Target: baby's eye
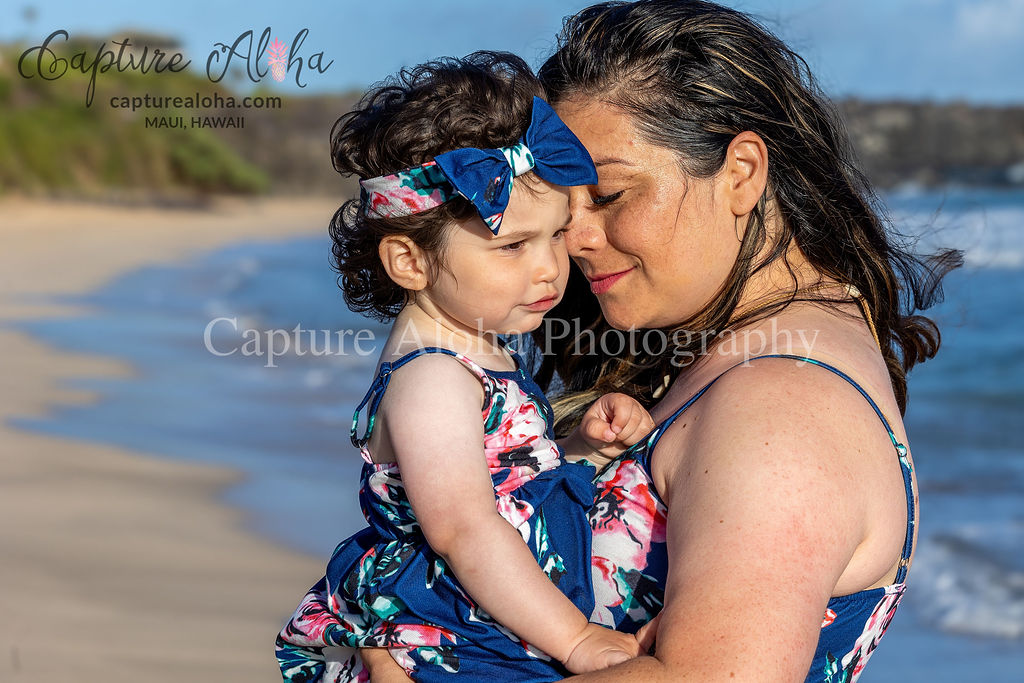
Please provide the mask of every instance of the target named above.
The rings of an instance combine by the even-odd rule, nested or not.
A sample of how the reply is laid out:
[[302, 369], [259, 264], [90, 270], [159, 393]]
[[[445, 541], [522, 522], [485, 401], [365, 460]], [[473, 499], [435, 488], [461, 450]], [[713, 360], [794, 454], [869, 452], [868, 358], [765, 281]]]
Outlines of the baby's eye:
[[525, 240], [522, 240], [502, 246], [501, 249], [507, 251], [512, 251], [512, 252], [520, 250], [525, 244]]
[[563, 228], [554, 233], [552, 239], [559, 240], [563, 239], [567, 231], [567, 228]]
[[591, 199], [593, 204], [599, 206], [610, 204], [622, 196], [623, 190], [615, 193], [606, 195], [594, 195]]

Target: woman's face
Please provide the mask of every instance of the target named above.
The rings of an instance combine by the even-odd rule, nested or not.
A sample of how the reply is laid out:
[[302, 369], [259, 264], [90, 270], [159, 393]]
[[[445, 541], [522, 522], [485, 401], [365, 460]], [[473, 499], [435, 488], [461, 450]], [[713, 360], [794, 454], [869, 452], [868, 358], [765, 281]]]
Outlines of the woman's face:
[[720, 289], [737, 259], [742, 226], [724, 198], [723, 173], [706, 180], [685, 176], [675, 152], [644, 141], [627, 114], [610, 105], [590, 99], [570, 99], [555, 106], [557, 113], [588, 149], [598, 169], [599, 185], [573, 187], [570, 191], [571, 222], [566, 237], [569, 253], [587, 277], [608, 322], [618, 329], [668, 327], [682, 322], [701, 310]]

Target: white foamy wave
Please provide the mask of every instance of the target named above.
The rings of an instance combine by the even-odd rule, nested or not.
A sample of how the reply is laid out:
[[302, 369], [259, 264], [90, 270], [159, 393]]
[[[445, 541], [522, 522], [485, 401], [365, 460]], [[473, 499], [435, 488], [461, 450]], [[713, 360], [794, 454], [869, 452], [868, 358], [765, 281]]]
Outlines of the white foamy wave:
[[940, 247], [963, 249], [966, 265], [978, 268], [1018, 269], [1024, 266], [1024, 196], [1019, 203], [1002, 198], [998, 202], [981, 199], [968, 201], [961, 197], [948, 201], [936, 195], [931, 205], [917, 196], [909, 196], [911, 206], [906, 206], [907, 201], [896, 200], [892, 212], [894, 223], [902, 232], [921, 236], [916, 251], [928, 252]]
[[968, 249], [965, 254], [965, 261], [967, 265], [975, 267], [1006, 269], [1018, 269], [1024, 266], [1024, 250], [996, 251], [981, 249]]
[[220, 317], [230, 315], [232, 308], [225, 300], [218, 298], [211, 298], [203, 302], [202, 306], [204, 315], [211, 318]]
[[928, 539], [922, 538], [909, 577], [908, 598], [912, 595], [915, 607], [925, 621], [937, 629], [951, 633], [1010, 639], [1024, 639], [1024, 571], [996, 557], [982, 545], [957, 536], [944, 535]]
[[216, 280], [213, 284], [213, 289], [224, 294], [229, 294], [244, 287], [250, 283], [253, 278], [261, 272], [262, 266], [258, 258], [251, 256], [241, 256], [224, 265], [217, 275]]
[[302, 382], [304, 387], [313, 389], [323, 387], [327, 385], [331, 378], [330, 372], [322, 368], [316, 368], [305, 371]]

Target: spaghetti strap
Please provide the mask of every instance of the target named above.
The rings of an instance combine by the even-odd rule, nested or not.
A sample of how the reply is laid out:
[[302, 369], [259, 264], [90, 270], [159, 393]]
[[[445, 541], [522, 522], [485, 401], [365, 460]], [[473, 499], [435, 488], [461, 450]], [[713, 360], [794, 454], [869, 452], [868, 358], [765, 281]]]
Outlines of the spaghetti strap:
[[761, 358], [782, 358], [806, 362], [828, 370], [845, 380], [863, 396], [879, 418], [887, 432], [897, 454], [903, 476], [907, 503], [907, 531], [895, 582], [899, 584], [904, 582], [913, 547], [914, 528], [916, 523], [912, 477], [912, 467], [906, 445], [899, 441], [883, 413], [868, 393], [854, 380], [844, 372], [826, 363], [812, 358], [788, 354], [770, 354], [749, 358], [728, 368], [705, 385], [678, 409], [658, 425], [647, 439], [641, 463], [650, 477], [650, 459], [655, 446], [669, 426], [691, 405], [695, 402], [722, 377], [735, 368]]
[[[354, 411], [350, 434], [351, 443], [362, 452], [366, 460], [364, 450], [373, 430], [376, 414], [393, 372], [420, 356], [431, 353], [441, 353], [451, 356], [460, 362], [481, 381], [484, 389], [484, 407], [488, 404], [494, 389], [493, 383], [483, 368], [464, 355], [441, 347], [424, 347], [415, 350], [392, 362], [382, 363], [375, 378], [367, 392]], [[358, 437], [358, 424], [361, 411], [369, 404], [365, 431], [362, 437]]]

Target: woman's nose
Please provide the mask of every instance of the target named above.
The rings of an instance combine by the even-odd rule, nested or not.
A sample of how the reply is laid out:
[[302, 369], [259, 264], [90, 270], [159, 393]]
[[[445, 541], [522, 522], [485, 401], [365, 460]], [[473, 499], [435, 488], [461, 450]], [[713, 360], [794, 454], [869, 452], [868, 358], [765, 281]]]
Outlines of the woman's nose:
[[574, 213], [565, 234], [565, 240], [569, 255], [575, 257], [583, 255], [587, 252], [597, 250], [605, 244], [605, 233], [592, 217], [583, 212], [581, 220], [576, 218], [579, 214]]
[[566, 227], [565, 240], [569, 255], [575, 258], [602, 247], [606, 240], [599, 214], [594, 211], [589, 191], [586, 187], [577, 186], [570, 189], [570, 220]]

